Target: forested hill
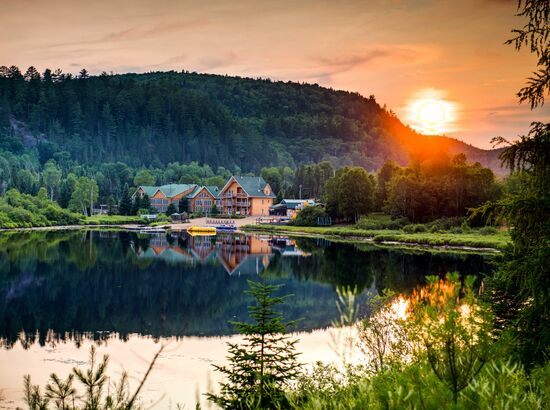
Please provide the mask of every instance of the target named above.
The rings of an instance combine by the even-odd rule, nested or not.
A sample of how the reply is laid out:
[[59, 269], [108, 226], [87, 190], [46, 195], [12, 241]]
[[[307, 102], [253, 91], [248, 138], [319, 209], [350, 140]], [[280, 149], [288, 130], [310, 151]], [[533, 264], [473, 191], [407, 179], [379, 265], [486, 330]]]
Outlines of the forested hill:
[[214, 170], [220, 165], [228, 169], [256, 172], [267, 166], [291, 166], [328, 159], [336, 165], [357, 164], [372, 170], [378, 169], [387, 158], [405, 165], [412, 156], [465, 153], [470, 161], [477, 161], [498, 171], [496, 152], [481, 150], [451, 138], [422, 136], [405, 126], [389, 111], [379, 105], [373, 96], [366, 98], [356, 93], [332, 90], [315, 85], [183, 72], [88, 76], [84, 69], [78, 77], [48, 70], [41, 74], [31, 67], [24, 74], [16, 67], [0, 67], [0, 150], [17, 153], [38, 152], [41, 164], [53, 156], [58, 160], [63, 156], [83, 164], [94, 164], [119, 161], [135, 166], [162, 166], [175, 161], [182, 163], [194, 161], [210, 165]]

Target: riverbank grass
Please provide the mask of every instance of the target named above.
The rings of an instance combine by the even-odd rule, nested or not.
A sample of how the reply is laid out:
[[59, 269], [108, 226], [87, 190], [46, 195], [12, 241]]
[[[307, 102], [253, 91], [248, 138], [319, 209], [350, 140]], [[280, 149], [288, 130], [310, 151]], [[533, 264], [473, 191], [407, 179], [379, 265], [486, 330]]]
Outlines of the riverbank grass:
[[469, 247], [476, 248], [488, 248], [502, 250], [506, 248], [511, 241], [510, 234], [506, 231], [496, 230], [490, 233], [486, 233], [483, 228], [473, 229], [465, 233], [439, 232], [426, 232], [408, 233], [400, 229], [359, 229], [352, 225], [325, 227], [307, 227], [272, 225], [246, 225], [241, 229], [249, 231], [257, 231], [273, 233], [284, 233], [302, 235], [310, 234], [315, 235], [329, 236], [353, 239], [360, 239], [370, 240], [380, 243], [398, 243], [416, 245]]
[[85, 218], [82, 224], [85, 225], [115, 225], [128, 224], [143, 223], [144, 221], [141, 216], [113, 215], [94, 215]]

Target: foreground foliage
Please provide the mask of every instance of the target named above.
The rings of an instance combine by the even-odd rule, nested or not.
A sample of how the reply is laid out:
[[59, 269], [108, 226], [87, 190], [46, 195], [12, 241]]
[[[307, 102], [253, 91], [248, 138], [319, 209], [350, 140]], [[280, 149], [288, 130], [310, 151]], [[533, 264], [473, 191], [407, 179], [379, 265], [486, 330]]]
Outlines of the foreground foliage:
[[505, 310], [509, 319], [513, 322], [512, 330], [514, 334], [518, 352], [525, 364], [539, 363], [550, 348], [550, 270], [548, 264], [550, 257], [550, 124], [534, 123], [528, 136], [524, 136], [517, 142], [506, 148], [501, 157], [513, 170], [522, 170], [524, 181], [517, 193], [497, 202], [482, 207], [477, 211], [497, 219], [505, 220], [514, 227], [511, 233], [513, 245], [507, 253], [505, 261], [499, 266], [494, 279], [496, 309]]
[[285, 334], [293, 322], [283, 323], [281, 314], [274, 308], [283, 303], [286, 297], [271, 296], [281, 287], [252, 281], [248, 281], [250, 288], [248, 292], [255, 298], [256, 304], [249, 307], [250, 316], [254, 320], [253, 324], [238, 322], [234, 323], [237, 330], [244, 335], [244, 344], [229, 344], [229, 366], [215, 366], [228, 380], [220, 384], [220, 394], [208, 394], [208, 399], [222, 407], [230, 409], [279, 408], [286, 408], [288, 405], [284, 391], [289, 387], [289, 383], [299, 375], [301, 366], [297, 360], [295, 349], [296, 340], [292, 340]]
[[[106, 354], [98, 363], [95, 346], [91, 347], [90, 354], [89, 367], [86, 371], [75, 367], [70, 375], [64, 380], [54, 373], [50, 377], [50, 381], [42, 392], [39, 385], [32, 385], [30, 374], [24, 377], [24, 398], [29, 410], [46, 410], [50, 409], [65, 410], [125, 410], [142, 408], [137, 402], [139, 393], [162, 349], [156, 354], [149, 366], [136, 391], [132, 394], [129, 389], [128, 375], [125, 371], [118, 382], [109, 387], [109, 379], [107, 372], [109, 358]], [[82, 386], [82, 391], [78, 390], [74, 384], [75, 378]]]
[[288, 393], [292, 408], [309, 409], [393, 409], [410, 408], [433, 409], [523, 409], [546, 408], [550, 405], [550, 362], [528, 373], [523, 366], [507, 357], [508, 346], [502, 341], [494, 344], [491, 315], [486, 305], [475, 297], [472, 279], [466, 279], [462, 287], [457, 275], [448, 275], [447, 279], [429, 278], [428, 285], [419, 289], [409, 298], [390, 294], [375, 299], [372, 316], [359, 323], [358, 347], [367, 353], [368, 361], [358, 364], [341, 366], [318, 363], [311, 372], [301, 377], [296, 388]]

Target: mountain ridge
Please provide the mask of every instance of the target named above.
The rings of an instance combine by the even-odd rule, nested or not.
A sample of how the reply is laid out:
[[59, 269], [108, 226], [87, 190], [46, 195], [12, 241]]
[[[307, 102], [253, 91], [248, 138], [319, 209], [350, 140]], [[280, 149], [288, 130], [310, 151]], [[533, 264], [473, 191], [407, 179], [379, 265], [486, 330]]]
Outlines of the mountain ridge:
[[405, 166], [410, 160], [464, 153], [472, 163], [477, 161], [501, 175], [505, 173], [497, 158], [500, 150], [484, 150], [450, 137], [421, 135], [405, 125], [390, 111], [379, 105], [374, 96], [365, 97], [357, 93], [323, 87], [313, 84], [173, 71], [91, 76], [84, 73], [77, 77], [48, 70], [41, 74], [30, 67], [24, 75], [14, 66], [0, 68], [0, 132], [6, 149], [6, 142], [19, 148], [21, 152], [37, 149], [45, 160], [54, 152], [65, 151], [75, 160], [84, 164], [120, 161], [137, 166], [162, 166], [175, 161], [184, 163], [192, 161], [244, 172], [256, 172], [266, 166], [289, 166], [294, 168], [305, 163], [329, 160], [336, 166], [360, 165], [374, 172], [389, 158]]

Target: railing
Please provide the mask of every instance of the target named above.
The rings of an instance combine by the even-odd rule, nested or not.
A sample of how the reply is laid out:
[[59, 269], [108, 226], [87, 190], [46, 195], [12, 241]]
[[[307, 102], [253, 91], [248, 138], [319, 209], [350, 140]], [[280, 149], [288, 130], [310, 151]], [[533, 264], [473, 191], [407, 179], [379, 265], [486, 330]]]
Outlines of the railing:
[[220, 193], [219, 198], [223, 199], [242, 198], [248, 198], [248, 195], [244, 193], [227, 193], [225, 194], [221, 194]]

